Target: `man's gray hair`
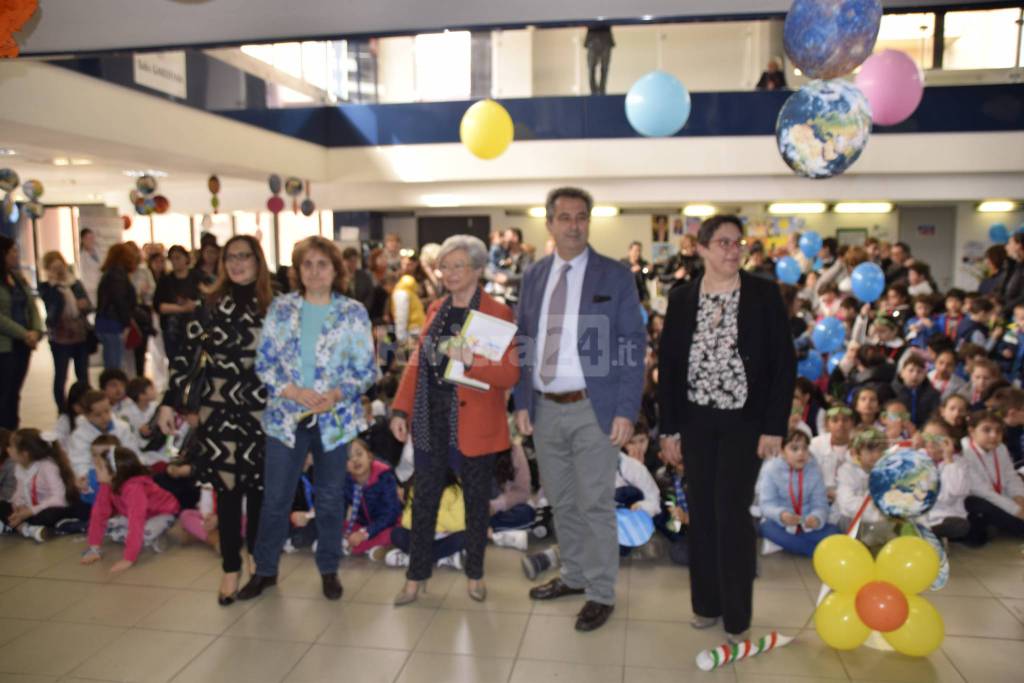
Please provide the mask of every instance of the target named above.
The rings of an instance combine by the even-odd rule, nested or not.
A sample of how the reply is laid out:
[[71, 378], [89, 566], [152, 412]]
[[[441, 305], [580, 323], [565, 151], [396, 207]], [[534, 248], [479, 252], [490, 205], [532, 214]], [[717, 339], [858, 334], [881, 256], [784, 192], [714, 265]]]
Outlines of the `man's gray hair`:
[[586, 205], [588, 217], [593, 208], [593, 198], [588, 192], [580, 188], [572, 187], [562, 187], [551, 190], [548, 194], [546, 201], [546, 217], [548, 221], [553, 220], [555, 211], [555, 204], [558, 199], [563, 197], [582, 200]]
[[471, 235], [460, 234], [448, 237], [442, 244], [438, 252], [436, 261], [438, 265], [451, 253], [458, 250], [464, 250], [469, 258], [472, 269], [479, 270], [485, 268], [488, 261], [488, 251], [483, 241], [476, 237]]

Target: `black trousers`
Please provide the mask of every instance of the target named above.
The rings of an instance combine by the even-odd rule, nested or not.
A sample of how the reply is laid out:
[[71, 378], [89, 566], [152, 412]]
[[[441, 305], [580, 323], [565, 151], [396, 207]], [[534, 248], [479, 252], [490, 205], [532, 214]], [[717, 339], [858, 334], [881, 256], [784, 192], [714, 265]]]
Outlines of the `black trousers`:
[[13, 340], [12, 345], [12, 351], [0, 354], [0, 395], [0, 427], [11, 430], [16, 430], [19, 425], [19, 407], [21, 390], [27, 373], [31, 351], [21, 340]]
[[965, 506], [968, 513], [968, 521], [970, 525], [970, 530], [965, 540], [969, 545], [982, 545], [988, 541], [988, 530], [990, 526], [996, 527], [999, 531], [1019, 538], [1024, 536], [1024, 520], [1008, 513], [983, 498], [972, 496], [968, 496], [965, 501]]
[[[249, 553], [253, 555], [257, 538], [263, 496], [261, 491], [255, 490], [242, 492], [236, 489], [217, 493], [218, 528], [220, 539], [220, 549], [222, 560], [222, 568], [225, 573], [238, 572], [242, 568], [241, 549], [244, 541]], [[243, 498], [246, 506], [245, 527], [245, 539], [242, 538], [242, 516]]]
[[[409, 566], [406, 577], [412, 581], [422, 581], [430, 578], [434, 564], [434, 539], [439, 505], [445, 486], [449, 462], [449, 453], [417, 454], [412, 507], [412, 522]], [[489, 510], [494, 474], [494, 455], [462, 458], [460, 478], [465, 505], [465, 548], [466, 554], [465, 573], [468, 578], [476, 580], [483, 577], [484, 559], [490, 515]]]
[[[74, 517], [72, 509], [68, 507], [57, 507], [53, 508], [47, 508], [22, 522], [25, 524], [49, 527], [53, 527], [61, 520]], [[7, 520], [14, 511], [14, 506], [10, 503], [6, 501], [0, 501], [0, 520], [7, 524]]]
[[689, 552], [692, 611], [702, 617], [722, 617], [727, 633], [738, 634], [750, 628], [752, 612], [753, 586], [756, 569], [756, 531], [749, 511], [761, 463], [756, 451], [760, 435], [758, 426], [743, 418], [740, 411], [724, 411], [688, 404], [682, 434], [682, 446], [687, 482], [690, 521], [687, 534]]

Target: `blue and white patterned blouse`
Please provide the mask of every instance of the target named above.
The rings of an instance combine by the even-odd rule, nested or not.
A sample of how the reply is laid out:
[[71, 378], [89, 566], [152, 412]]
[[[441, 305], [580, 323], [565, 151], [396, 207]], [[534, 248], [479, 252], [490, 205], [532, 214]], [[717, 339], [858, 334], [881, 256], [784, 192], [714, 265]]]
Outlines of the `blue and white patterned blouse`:
[[[366, 426], [360, 396], [378, 380], [378, 371], [370, 322], [364, 305], [334, 292], [331, 297], [330, 308], [316, 344], [316, 369], [312, 389], [323, 394], [336, 388], [341, 390], [341, 400], [333, 410], [318, 415], [318, 424], [324, 450], [332, 450], [356, 437]], [[297, 402], [286, 399], [280, 394], [289, 383], [302, 387], [301, 334], [302, 296], [296, 292], [274, 298], [266, 315], [256, 355], [255, 370], [267, 389], [267, 406], [261, 419], [266, 434], [292, 448], [295, 444], [296, 428], [307, 409]]]

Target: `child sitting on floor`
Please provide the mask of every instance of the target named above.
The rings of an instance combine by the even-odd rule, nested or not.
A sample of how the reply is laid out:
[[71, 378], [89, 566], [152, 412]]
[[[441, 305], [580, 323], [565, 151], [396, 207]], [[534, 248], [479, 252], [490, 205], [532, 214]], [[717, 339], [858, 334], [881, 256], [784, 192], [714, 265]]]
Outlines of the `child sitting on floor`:
[[827, 433], [820, 434], [811, 440], [809, 448], [811, 454], [817, 462], [822, 474], [829, 503], [835, 500], [838, 470], [841, 464], [847, 461], [849, 456], [849, 446], [854, 424], [853, 410], [844, 405], [835, 405], [826, 411], [826, 423]]
[[392, 544], [391, 536], [402, 515], [402, 504], [398, 497], [398, 482], [391, 467], [375, 458], [366, 442], [359, 438], [350, 443], [344, 492], [345, 506], [348, 512], [343, 525], [343, 550], [348, 555], [367, 555], [374, 561], [382, 560], [388, 547]]
[[956, 455], [949, 427], [940, 419], [935, 418], [927, 422], [922, 430], [915, 438], [915, 447], [924, 449], [939, 470], [940, 482], [938, 497], [933, 507], [926, 514], [923, 521], [939, 538], [961, 539], [967, 536], [969, 529], [965, 504], [965, 500], [970, 490], [967, 464], [961, 456]]
[[965, 502], [970, 529], [967, 539], [968, 544], [978, 546], [988, 542], [989, 526], [1019, 538], [1024, 536], [1024, 483], [1014, 470], [1008, 450], [1002, 442], [1003, 426], [998, 416], [990, 412], [982, 411], [971, 415], [968, 421], [968, 436], [962, 442], [963, 452], [967, 462], [970, 480], [970, 493]]
[[[438, 567], [449, 567], [459, 571], [463, 570], [462, 552], [465, 541], [465, 504], [461, 485], [453, 470], [448, 469], [447, 478], [438, 510], [435, 538], [432, 550], [434, 560]], [[396, 546], [385, 554], [385, 564], [390, 567], [407, 567], [409, 563], [409, 554], [411, 546], [412, 504], [415, 493], [415, 487], [410, 487], [406, 499], [406, 505], [402, 515], [401, 525], [394, 528], [391, 534], [391, 542]]]
[[768, 460], [761, 469], [757, 488], [762, 517], [760, 532], [763, 537], [790, 553], [811, 557], [818, 543], [826, 537], [840, 532], [835, 526], [828, 524], [829, 507], [825, 484], [819, 466], [809, 452], [809, 439], [802, 431], [792, 430], [784, 440], [782, 457]]
[[101, 560], [101, 545], [105, 535], [109, 535], [112, 541], [125, 544], [123, 559], [111, 566], [111, 573], [119, 573], [133, 566], [144, 545], [158, 553], [163, 551], [162, 535], [174, 524], [179, 508], [177, 499], [154, 482], [147, 469], [132, 450], [122, 447], [114, 447], [92, 460], [100, 485], [90, 518], [88, 533], [89, 547], [82, 556], [81, 564], [91, 564]]
[[686, 491], [685, 469], [682, 461], [677, 465], [667, 462], [659, 450], [659, 456], [664, 463], [655, 474], [655, 480], [660, 490], [663, 510], [654, 520], [656, 528], [669, 540], [668, 556], [673, 563], [683, 566], [689, 566], [688, 542], [686, 535], [689, 523], [689, 512]]
[[91, 390], [82, 397], [81, 404], [83, 414], [78, 417], [75, 428], [70, 437], [69, 459], [79, 484], [80, 491], [88, 491], [87, 480], [93, 462], [91, 447], [97, 437], [106, 434], [116, 437], [121, 446], [132, 449], [138, 445], [128, 423], [114, 415], [109, 398], [104, 392]]
[[495, 458], [495, 493], [490, 502], [490, 514], [489, 537], [498, 547], [509, 547], [524, 551], [527, 550], [529, 530], [533, 525], [536, 517], [536, 510], [529, 504], [531, 475], [528, 462], [522, 444], [513, 442], [510, 451], [499, 453]]
[[839, 529], [844, 532], [851, 527], [859, 511], [864, 505], [859, 536], [862, 541], [871, 548], [879, 548], [895, 536], [893, 526], [886, 516], [874, 505], [869, 493], [869, 474], [888, 446], [885, 434], [875, 428], [867, 427], [855, 431], [851, 447], [851, 461], [843, 464], [839, 469], [835, 504], [839, 519]]
[[72, 504], [77, 501], [77, 493], [71, 468], [59, 444], [45, 441], [37, 429], [19, 429], [10, 437], [9, 458], [16, 464], [16, 485], [11, 501], [0, 501], [0, 521], [13, 531], [41, 543], [51, 537], [57, 524], [72, 516]]
[[900, 445], [909, 447], [911, 439], [916, 432], [916, 428], [911, 420], [911, 415], [906, 405], [900, 400], [889, 400], [885, 405], [881, 417], [885, 435], [891, 446]]
[[122, 403], [120, 414], [138, 436], [140, 443], [148, 441], [154, 435], [155, 427], [151, 422], [158, 406], [157, 395], [154, 383], [146, 377], [135, 377], [127, 383], [127, 398]]

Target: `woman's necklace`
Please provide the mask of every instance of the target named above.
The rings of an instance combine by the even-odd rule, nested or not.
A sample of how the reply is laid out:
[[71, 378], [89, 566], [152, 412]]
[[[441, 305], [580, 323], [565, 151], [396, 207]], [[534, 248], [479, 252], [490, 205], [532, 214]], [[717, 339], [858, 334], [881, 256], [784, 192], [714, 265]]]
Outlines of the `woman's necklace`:
[[[740, 284], [740, 277], [738, 273], [728, 287], [712, 293], [708, 291], [706, 285], [707, 281], [706, 278], [701, 280], [701, 296], [705, 297], [705, 301], [715, 305], [715, 309], [712, 316], [710, 328], [715, 329], [719, 328], [724, 317], [725, 310], [728, 303], [729, 295], [738, 289]], [[720, 300], [717, 298], [721, 296]]]

